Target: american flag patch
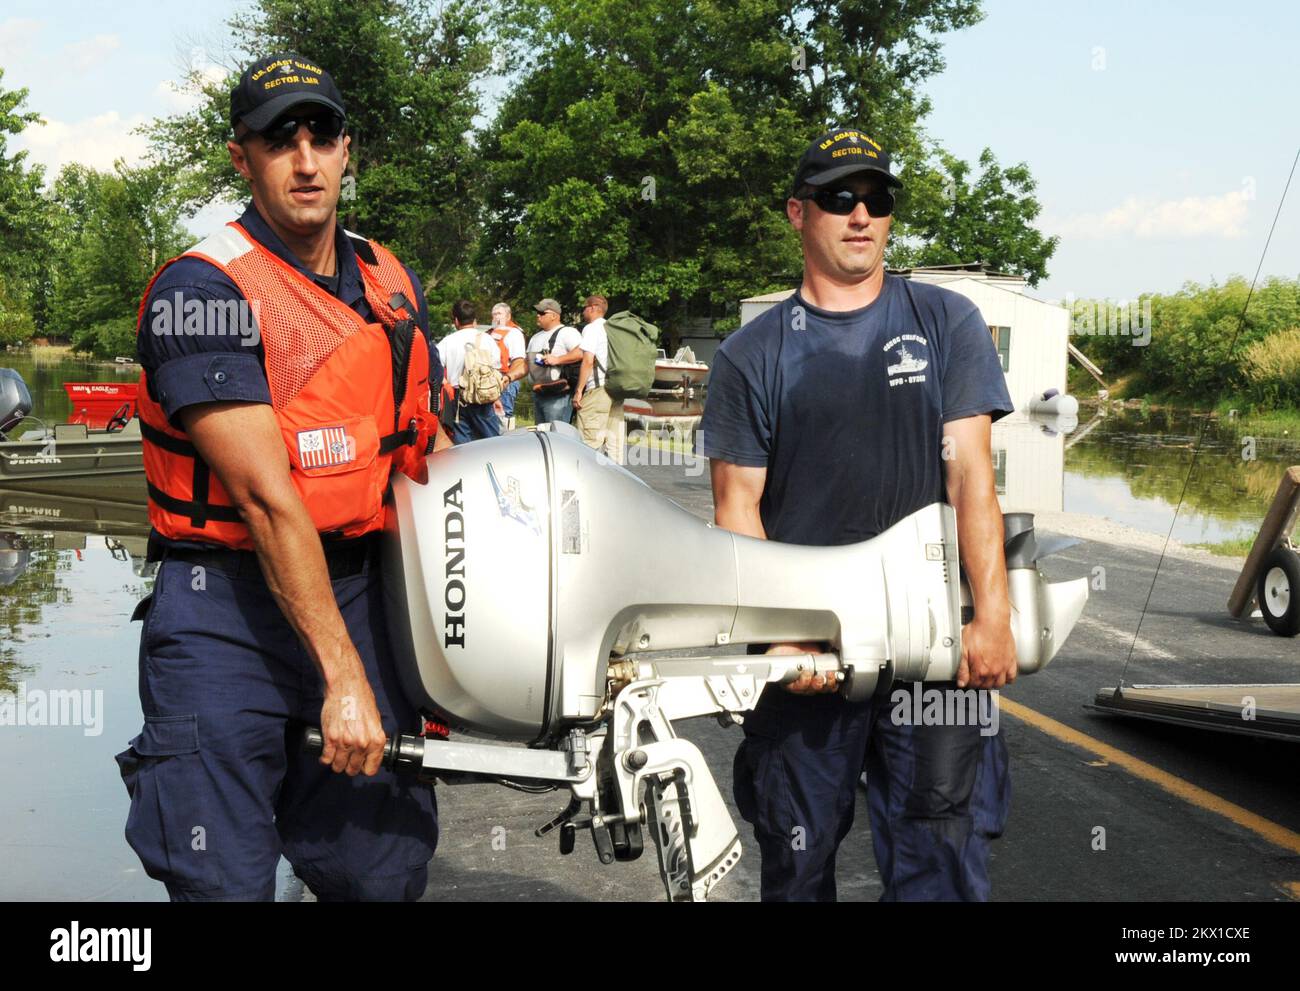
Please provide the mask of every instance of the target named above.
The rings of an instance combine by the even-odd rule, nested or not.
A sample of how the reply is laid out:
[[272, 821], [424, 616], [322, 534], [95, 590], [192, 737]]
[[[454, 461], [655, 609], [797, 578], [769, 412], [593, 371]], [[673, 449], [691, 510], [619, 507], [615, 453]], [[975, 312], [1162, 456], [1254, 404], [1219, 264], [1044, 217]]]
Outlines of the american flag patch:
[[347, 435], [345, 427], [339, 426], [302, 431], [297, 434], [300, 462], [303, 468], [323, 467], [344, 464], [355, 459], [355, 441]]

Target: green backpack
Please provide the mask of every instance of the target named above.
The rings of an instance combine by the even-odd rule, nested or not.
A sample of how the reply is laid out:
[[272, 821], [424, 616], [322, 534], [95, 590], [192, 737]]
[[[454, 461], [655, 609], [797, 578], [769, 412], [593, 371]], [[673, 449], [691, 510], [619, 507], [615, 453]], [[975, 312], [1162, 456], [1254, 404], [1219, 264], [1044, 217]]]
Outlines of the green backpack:
[[605, 318], [605, 328], [608, 345], [608, 367], [605, 371], [605, 387], [611, 398], [616, 401], [628, 398], [641, 398], [648, 395], [654, 382], [659, 329], [630, 311], [624, 310]]

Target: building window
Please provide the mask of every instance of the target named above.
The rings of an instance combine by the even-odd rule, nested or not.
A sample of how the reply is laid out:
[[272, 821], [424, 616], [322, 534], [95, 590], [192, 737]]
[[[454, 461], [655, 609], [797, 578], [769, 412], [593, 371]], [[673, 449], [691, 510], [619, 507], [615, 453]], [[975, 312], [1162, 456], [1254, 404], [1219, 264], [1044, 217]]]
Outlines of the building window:
[[1011, 329], [1007, 327], [989, 326], [991, 335], [997, 349], [1003, 372], [1009, 372], [1010, 358], [1010, 341]]
[[1006, 449], [995, 449], [991, 452], [995, 471], [995, 495], [1006, 496]]

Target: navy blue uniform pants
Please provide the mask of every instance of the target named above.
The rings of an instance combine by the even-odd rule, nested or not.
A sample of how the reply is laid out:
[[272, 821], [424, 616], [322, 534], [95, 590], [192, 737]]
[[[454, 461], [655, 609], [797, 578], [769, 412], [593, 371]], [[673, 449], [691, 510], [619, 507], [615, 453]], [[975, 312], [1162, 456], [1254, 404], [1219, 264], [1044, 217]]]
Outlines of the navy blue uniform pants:
[[766, 901], [831, 901], [836, 898], [835, 871], [836, 851], [853, 824], [857, 783], [865, 765], [873, 849], [884, 886], [883, 901], [981, 901], [989, 899], [989, 843], [1003, 832], [1010, 799], [1008, 757], [1002, 733], [982, 735], [980, 725], [899, 725], [892, 719], [890, 697], [851, 704], [838, 695], [795, 696], [774, 686], [763, 693], [758, 706], [744, 721], [745, 737], [734, 760], [734, 795], [742, 817], [752, 825], [761, 856], [761, 897]]
[[[131, 800], [125, 835], [150, 876], [164, 883], [172, 900], [272, 900], [281, 853], [320, 900], [416, 900], [423, 894], [438, 834], [433, 788], [381, 769], [375, 777], [338, 775], [298, 749], [295, 723], [318, 725], [324, 696], [320, 676], [260, 577], [235, 577], [171, 557], [160, 564], [151, 599], [144, 608], [139, 664], [139, 688], [145, 726], [117, 760]], [[333, 590], [348, 631], [362, 659], [387, 734], [418, 731], [421, 720], [402, 695], [388, 646], [378, 571], [369, 562], [362, 573], [333, 581]]]

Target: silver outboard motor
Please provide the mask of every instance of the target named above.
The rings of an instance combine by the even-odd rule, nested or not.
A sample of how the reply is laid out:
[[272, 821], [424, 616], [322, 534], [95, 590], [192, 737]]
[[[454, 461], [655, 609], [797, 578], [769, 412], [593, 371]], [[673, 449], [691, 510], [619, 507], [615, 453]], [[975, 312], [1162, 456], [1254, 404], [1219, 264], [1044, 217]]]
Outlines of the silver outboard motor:
[[0, 437], [4, 437], [32, 411], [32, 401], [30, 393], [20, 374], [14, 369], [0, 368]]
[[[806, 671], [838, 672], [846, 696], [861, 701], [899, 681], [954, 679], [961, 657], [962, 594], [954, 510], [936, 502], [869, 541], [840, 547], [794, 546], [739, 536], [701, 521], [582, 444], [571, 427], [550, 425], [450, 449], [430, 457], [426, 486], [395, 475], [393, 517], [384, 562], [390, 632], [406, 694], [421, 710], [468, 734], [526, 743], [528, 748], [407, 736], [390, 743], [390, 758], [444, 781], [490, 780], [569, 787], [570, 806], [538, 834], [560, 827], [561, 852], [572, 850], [576, 828], [590, 828], [602, 862], [639, 856], [643, 829], [654, 839], [667, 895], [672, 900], [702, 900], [738, 861], [741, 841], [700, 750], [673, 732], [674, 720], [710, 714], [738, 723], [769, 685], [791, 682]], [[1013, 619], [1020, 671], [1033, 673], [1051, 660], [1077, 620], [1087, 599], [1087, 579], [1050, 584], [1037, 571], [1036, 560], [1058, 547], [1034, 543], [1031, 518], [1021, 516], [1008, 529]], [[738, 655], [733, 645], [784, 641], [825, 642], [826, 654]], [[503, 606], [494, 576], [505, 561], [522, 593]], [[689, 657], [646, 653], [682, 649], [709, 651]]]

